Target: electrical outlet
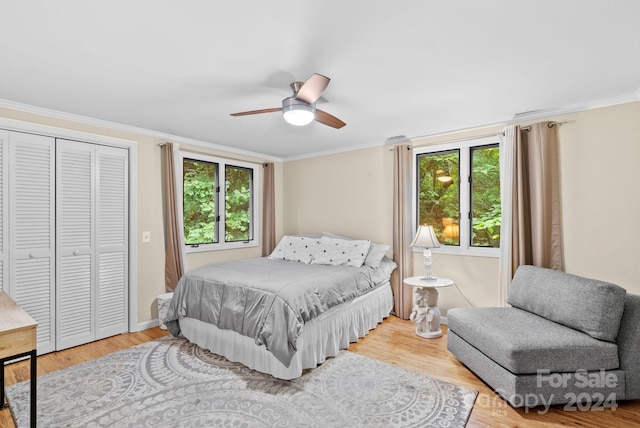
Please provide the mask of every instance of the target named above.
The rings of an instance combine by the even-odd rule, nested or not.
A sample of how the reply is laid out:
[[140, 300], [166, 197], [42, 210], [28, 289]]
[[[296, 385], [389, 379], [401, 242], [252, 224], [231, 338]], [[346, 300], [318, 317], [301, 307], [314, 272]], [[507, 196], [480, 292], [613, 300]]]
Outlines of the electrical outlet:
[[151, 241], [150, 231], [144, 231], [142, 234], [142, 241], [143, 243], [147, 243]]

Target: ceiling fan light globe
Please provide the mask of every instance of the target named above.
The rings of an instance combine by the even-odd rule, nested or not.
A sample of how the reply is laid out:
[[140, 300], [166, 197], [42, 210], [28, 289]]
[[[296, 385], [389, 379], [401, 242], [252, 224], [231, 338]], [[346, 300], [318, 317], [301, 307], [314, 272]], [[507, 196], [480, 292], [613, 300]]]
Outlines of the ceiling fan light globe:
[[296, 126], [303, 126], [308, 124], [314, 120], [314, 116], [313, 112], [306, 110], [291, 110], [283, 113], [285, 120], [289, 123]]
[[303, 126], [312, 122], [315, 118], [315, 106], [291, 97], [283, 100], [282, 110], [284, 119], [289, 123], [296, 126]]

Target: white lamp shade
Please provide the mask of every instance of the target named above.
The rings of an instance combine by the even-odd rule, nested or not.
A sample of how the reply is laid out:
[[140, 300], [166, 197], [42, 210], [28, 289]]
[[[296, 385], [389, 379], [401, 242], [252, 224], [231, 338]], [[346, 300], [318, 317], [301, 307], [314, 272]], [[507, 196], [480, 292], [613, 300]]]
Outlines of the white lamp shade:
[[439, 248], [440, 244], [436, 236], [434, 231], [433, 226], [427, 225], [419, 225], [418, 229], [412, 243], [411, 243], [410, 247], [429, 248]]

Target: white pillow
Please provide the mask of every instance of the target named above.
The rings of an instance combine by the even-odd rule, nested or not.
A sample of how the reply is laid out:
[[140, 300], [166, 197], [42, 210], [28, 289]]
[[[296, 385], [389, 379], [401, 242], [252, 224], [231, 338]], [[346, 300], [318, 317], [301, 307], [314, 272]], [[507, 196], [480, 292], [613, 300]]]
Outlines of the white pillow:
[[389, 250], [390, 246], [382, 244], [371, 243], [370, 249], [364, 262], [364, 265], [372, 267], [376, 267], [380, 266], [380, 264], [387, 251]]
[[318, 242], [311, 264], [340, 265], [344, 265], [356, 267], [362, 266], [370, 248], [370, 241], [366, 240], [354, 240], [334, 239], [323, 236]]
[[[363, 264], [367, 266], [374, 267], [378, 267], [386, 253], [389, 250], [390, 246], [383, 244], [373, 243], [372, 241], [369, 251], [365, 260]], [[329, 238], [349, 240], [353, 240], [353, 238], [346, 236], [333, 233], [329, 232], [323, 232], [322, 235]]]
[[322, 236], [325, 236], [329, 238], [339, 239], [350, 240], [354, 240], [355, 238], [350, 237], [343, 235], [337, 234], [330, 232], [322, 232]]
[[269, 258], [290, 261], [294, 261], [309, 264], [313, 257], [314, 251], [317, 246], [318, 239], [300, 236], [284, 236], [277, 246], [269, 256]]

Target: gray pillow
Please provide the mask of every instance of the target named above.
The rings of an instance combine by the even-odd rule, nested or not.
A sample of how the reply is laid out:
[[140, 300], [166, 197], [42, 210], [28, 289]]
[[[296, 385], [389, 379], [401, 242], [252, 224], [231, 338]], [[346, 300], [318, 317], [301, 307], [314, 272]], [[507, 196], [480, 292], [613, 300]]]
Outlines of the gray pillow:
[[615, 342], [624, 309], [624, 302], [626, 290], [616, 285], [597, 280], [580, 277], [555, 270], [523, 265], [518, 268], [510, 287], [507, 302], [513, 306], [527, 311], [585, 333], [596, 339]]

